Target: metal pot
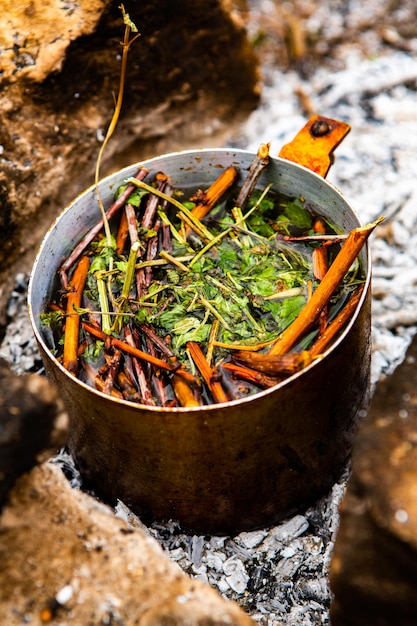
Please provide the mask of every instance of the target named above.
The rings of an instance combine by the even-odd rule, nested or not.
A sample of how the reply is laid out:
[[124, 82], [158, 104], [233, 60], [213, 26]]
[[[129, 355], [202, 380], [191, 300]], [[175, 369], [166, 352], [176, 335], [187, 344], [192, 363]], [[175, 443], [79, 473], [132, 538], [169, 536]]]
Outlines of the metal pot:
[[[370, 359], [370, 266], [367, 249], [362, 250], [360, 258], [366, 274], [366, 284], [361, 301], [347, 328], [322, 358], [273, 388], [248, 398], [215, 405], [192, 408], [170, 408], [150, 407], [114, 399], [95, 390], [71, 376], [51, 354], [42, 332], [39, 316], [50, 299], [61, 263], [85, 233], [100, 217], [92, 186], [72, 202], [49, 229], [35, 261], [29, 287], [30, 316], [47, 374], [57, 384], [70, 417], [69, 448], [87, 485], [106, 501], [122, 500], [145, 521], [175, 519], [189, 531], [229, 534], [273, 524], [323, 495], [339, 475], [350, 453], [360, 409], [367, 403]], [[272, 181], [274, 189], [291, 196], [302, 195], [325, 216], [347, 231], [360, 225], [359, 219], [340, 192], [320, 175], [288, 159], [307, 161], [309, 166], [324, 176], [330, 164], [329, 154], [349, 129], [346, 124], [315, 117], [282, 152], [286, 158], [272, 158], [258, 185], [263, 188]], [[142, 163], [151, 174], [161, 171], [168, 173], [174, 186], [207, 188], [219, 173], [219, 167], [236, 166], [245, 174], [255, 155], [243, 150], [219, 149], [180, 152], [157, 157]], [[111, 203], [114, 191], [123, 180], [135, 174], [139, 167], [135, 164], [100, 181], [100, 192], [105, 206]]]

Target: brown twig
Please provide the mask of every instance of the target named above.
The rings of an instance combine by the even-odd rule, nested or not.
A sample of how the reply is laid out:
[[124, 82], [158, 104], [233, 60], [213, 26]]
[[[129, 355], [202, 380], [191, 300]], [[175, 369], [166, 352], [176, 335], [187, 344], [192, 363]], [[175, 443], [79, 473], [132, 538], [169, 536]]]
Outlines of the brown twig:
[[[146, 254], [146, 260], [151, 261], [156, 259], [158, 254], [159, 240], [159, 232], [162, 225], [161, 220], [157, 219], [154, 225], [154, 229], [156, 233], [155, 237], [150, 238], [147, 245]], [[153, 277], [152, 267], [144, 267], [145, 277], [145, 284], [148, 289], [151, 284]]]
[[[84, 359], [81, 359], [81, 364], [83, 371], [83, 379], [89, 386], [94, 387], [98, 390], [104, 392], [104, 388], [105, 382], [96, 369], [88, 362]], [[110, 393], [111, 396], [119, 399], [123, 399], [123, 394], [117, 389], [113, 387]]]
[[116, 251], [118, 255], [122, 255], [128, 235], [128, 222], [126, 212], [122, 211], [119, 224], [117, 236], [116, 241]]
[[[157, 208], [160, 202], [160, 198], [155, 195], [150, 195], [147, 202], [144, 214], [142, 219], [142, 223], [143, 227], [147, 229], [151, 229], [153, 224]], [[172, 195], [172, 187], [169, 185], [167, 190], [168, 180], [168, 176], [161, 172], [158, 172], [155, 177], [156, 187], [158, 190], [163, 192], [167, 195]]]
[[[138, 383], [140, 391], [142, 396], [142, 400], [144, 404], [154, 406], [155, 404], [146, 376], [139, 358], [133, 356], [133, 365]], [[136, 347], [135, 340], [131, 329], [128, 324], [124, 328], [124, 333], [125, 339], [127, 344], [132, 347]], [[153, 355], [148, 355], [151, 357]]]
[[260, 176], [269, 163], [269, 151], [270, 143], [266, 144], [261, 144], [259, 148], [256, 156], [251, 163], [248, 174], [241, 188], [237, 199], [235, 205], [243, 211], [244, 210], [251, 195]]
[[312, 361], [312, 357], [309, 351], [303, 351], [300, 353], [290, 353], [282, 355], [276, 355], [241, 351], [232, 354], [233, 361], [237, 363], [268, 375], [284, 377], [291, 375], [304, 368]]
[[175, 374], [174, 374], [172, 378], [172, 385], [174, 392], [175, 396], [182, 407], [187, 407], [189, 408], [199, 406], [201, 405], [200, 401], [195, 397], [192, 389], [188, 383], [182, 378]]
[[213, 397], [214, 401], [219, 403], [229, 401], [220, 381], [215, 379], [213, 368], [210, 367], [202, 351], [197, 343], [193, 342], [188, 342], [187, 347], [192, 358], [197, 368], [200, 372]]
[[337, 335], [344, 327], [348, 323], [356, 309], [365, 287], [362, 285], [352, 293], [347, 303], [343, 307], [339, 313], [328, 325], [325, 330], [314, 343], [310, 350], [311, 357], [316, 357], [326, 350], [329, 345]]
[[165, 356], [169, 358], [172, 363], [176, 362], [176, 358], [175, 354], [166, 343], [163, 338], [158, 335], [150, 325], [146, 324], [140, 324], [140, 328], [143, 333], [154, 343]]
[[[160, 368], [171, 372], [176, 370], [176, 367], [158, 358], [152, 356], [135, 347], [130, 345], [126, 342], [116, 338], [110, 337], [111, 344], [132, 356], [150, 363]], [[96, 327], [86, 322], [82, 322], [81, 324], [84, 330], [98, 339], [105, 341], [109, 336]]]
[[[198, 220], [202, 220], [218, 202], [223, 195], [234, 183], [237, 177], [237, 170], [232, 166], [230, 166], [215, 180], [205, 192], [200, 191], [190, 200], [195, 200], [196, 203], [191, 212]], [[188, 226], [185, 230], [187, 237], [191, 230]]]
[[117, 375], [117, 382], [121, 390], [122, 390], [123, 398], [129, 401], [137, 402], [141, 402], [141, 397], [136, 388], [130, 377], [127, 375], [125, 371], [119, 371]]
[[[152, 372], [150, 378], [150, 382], [158, 399], [159, 405], [164, 407], [168, 401], [166, 389], [166, 385], [163, 380], [159, 375], [159, 371], [155, 371], [153, 367]], [[155, 345], [149, 337], [145, 335], [146, 350], [152, 355], [156, 357], [159, 356]]]
[[103, 392], [109, 395], [114, 387], [115, 381], [119, 368], [121, 360], [122, 355], [121, 351], [116, 349], [112, 351], [114, 354], [110, 354], [106, 349], [104, 352], [107, 367], [106, 372], [106, 377]]
[[[327, 272], [328, 268], [328, 261], [327, 250], [324, 246], [319, 246], [314, 248], [312, 254], [313, 270], [313, 274], [315, 279], [321, 281], [324, 277]], [[313, 228], [314, 232], [318, 234], [325, 235], [326, 232], [325, 225], [322, 219], [318, 218], [314, 221]]]
[[314, 323], [318, 318], [322, 309], [327, 305], [330, 299], [361, 250], [370, 235], [383, 218], [377, 220], [365, 226], [353, 229], [321, 282], [296, 319], [286, 328], [278, 339], [269, 350], [270, 355], [282, 355], [288, 352]]
[[125, 209], [124, 212], [126, 216], [127, 222], [127, 226], [131, 245], [135, 243], [139, 240], [135, 207], [131, 204], [127, 202], [125, 205]]
[[68, 290], [66, 309], [66, 317], [64, 343], [63, 358], [63, 366], [71, 373], [76, 375], [78, 368], [78, 349], [79, 339], [80, 317], [74, 309], [80, 308], [82, 300], [84, 287], [90, 265], [90, 260], [88, 256], [83, 256], [78, 263], [74, 270]]
[[280, 382], [280, 378], [276, 377], [268, 376], [258, 371], [230, 362], [221, 363], [221, 369], [224, 369], [231, 373], [235, 377], [249, 381], [262, 388], [270, 388], [276, 385]]
[[[114, 346], [126, 353], [138, 358], [168, 372], [175, 372], [180, 376], [191, 383], [196, 385], [196, 380], [193, 375], [180, 367], [176, 364], [174, 365], [151, 355], [135, 347], [131, 346], [127, 343], [119, 339], [112, 337], [110, 337], [110, 340]], [[105, 341], [109, 336], [98, 328], [86, 322], [82, 322], [81, 324], [84, 330], [95, 337], [103, 341]]]
[[[327, 247], [322, 245], [321, 245], [313, 249], [312, 256], [313, 273], [314, 277], [317, 281], [321, 282], [328, 270], [329, 265], [328, 260]], [[329, 308], [327, 304], [320, 313], [319, 320], [320, 334], [325, 330], [328, 320]], [[313, 225], [313, 229], [315, 233], [323, 235], [326, 233], [326, 229], [324, 221], [320, 218], [316, 218]]]

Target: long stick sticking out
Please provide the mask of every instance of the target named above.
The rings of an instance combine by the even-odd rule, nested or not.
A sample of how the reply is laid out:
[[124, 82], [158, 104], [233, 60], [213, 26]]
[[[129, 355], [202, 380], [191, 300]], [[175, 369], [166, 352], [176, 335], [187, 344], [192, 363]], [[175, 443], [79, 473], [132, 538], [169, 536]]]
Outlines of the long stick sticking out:
[[382, 217], [372, 223], [352, 230], [321, 282], [296, 319], [286, 328], [278, 339], [269, 350], [269, 355], [282, 355], [289, 351], [315, 322], [346, 274], [373, 230], [384, 218]]

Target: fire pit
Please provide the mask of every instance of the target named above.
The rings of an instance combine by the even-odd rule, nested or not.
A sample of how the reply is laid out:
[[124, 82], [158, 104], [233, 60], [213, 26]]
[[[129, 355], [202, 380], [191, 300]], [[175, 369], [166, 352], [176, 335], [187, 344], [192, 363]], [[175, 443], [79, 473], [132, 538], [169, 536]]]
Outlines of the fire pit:
[[[69, 447], [85, 480], [105, 500], [114, 502], [120, 498], [146, 521], [176, 519], [184, 528], [203, 532], [232, 533], [273, 524], [316, 499], [333, 485], [349, 455], [360, 409], [367, 400], [370, 359], [369, 263], [366, 246], [359, 257], [365, 276], [363, 293], [349, 323], [331, 347], [301, 371], [273, 387], [246, 398], [198, 407], [152, 407], [114, 399], [90, 387], [70, 374], [52, 354], [44, 336], [40, 320], [53, 291], [55, 277], [63, 261], [82, 237], [100, 219], [94, 200], [95, 191], [92, 187], [73, 202], [48, 231], [34, 266], [29, 292], [30, 316], [47, 373], [60, 389], [71, 420]], [[284, 158], [272, 159], [259, 181], [260, 187], [271, 183], [273, 189], [291, 197], [302, 196], [324, 216], [345, 232], [360, 227], [359, 220], [339, 191], [317, 174], [302, 166], [302, 142], [296, 141], [283, 149]], [[249, 169], [254, 155], [245, 151], [224, 149], [185, 152], [154, 158], [142, 164], [147, 170], [168, 172], [175, 186], [205, 188], [212, 182], [219, 167], [237, 166], [241, 172]], [[341, 139], [340, 123], [322, 118], [310, 121], [300, 135], [308, 138], [315, 151], [308, 154], [308, 166], [325, 175], [329, 166], [329, 139], [332, 150]], [[110, 204], [117, 187], [136, 173], [138, 164], [100, 181], [100, 194], [105, 206]]]

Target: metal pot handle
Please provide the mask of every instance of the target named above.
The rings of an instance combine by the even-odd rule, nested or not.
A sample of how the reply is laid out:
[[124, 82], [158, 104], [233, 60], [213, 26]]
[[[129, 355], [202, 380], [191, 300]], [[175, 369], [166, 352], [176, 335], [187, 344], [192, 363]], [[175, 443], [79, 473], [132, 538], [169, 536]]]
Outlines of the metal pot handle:
[[317, 115], [310, 118], [306, 124], [290, 143], [284, 145], [280, 151], [279, 156], [287, 160], [295, 162], [319, 174], [324, 178], [333, 162], [333, 151], [350, 131], [351, 127], [346, 123]]

